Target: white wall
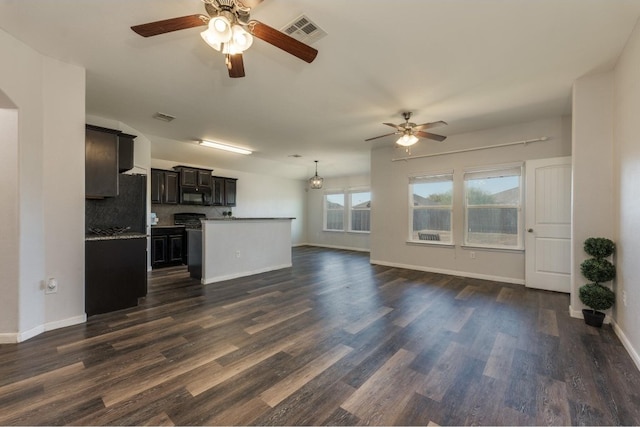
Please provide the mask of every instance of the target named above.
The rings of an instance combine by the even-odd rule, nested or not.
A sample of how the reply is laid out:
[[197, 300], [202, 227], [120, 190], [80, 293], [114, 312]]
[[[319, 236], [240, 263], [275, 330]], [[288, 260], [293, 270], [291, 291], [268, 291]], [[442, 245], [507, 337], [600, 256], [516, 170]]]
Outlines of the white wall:
[[[84, 321], [83, 299], [84, 285], [84, 155], [72, 152], [75, 147], [84, 147], [84, 106], [85, 82], [84, 69], [44, 57], [0, 29], [0, 50], [7, 59], [0, 68], [0, 88], [18, 109], [18, 152], [17, 163], [8, 177], [18, 184], [17, 198], [3, 198], [6, 208], [18, 213], [17, 232], [1, 238], [17, 249], [17, 265], [6, 266], [11, 282], [2, 282], [2, 292], [13, 298], [17, 295], [17, 311], [0, 312], [0, 342], [12, 342], [24, 340], [45, 330]], [[44, 295], [43, 282], [55, 274], [62, 278], [58, 295]], [[54, 196], [62, 190], [66, 193], [57, 201]], [[63, 291], [69, 298], [61, 297]], [[59, 173], [62, 168], [68, 169]]]
[[640, 67], [640, 24], [637, 24], [620, 58], [615, 70], [614, 135], [614, 180], [616, 184], [615, 202], [615, 216], [616, 220], [615, 238], [617, 245], [617, 254], [615, 258], [617, 266], [617, 277], [615, 281], [616, 303], [613, 308], [616, 331], [634, 359], [636, 364], [640, 369], [640, 261], [640, 180], [640, 119], [640, 82], [638, 78]]
[[[0, 299], [0, 343], [2, 343], [2, 333], [18, 332], [19, 277], [19, 216], [18, 165], [18, 113], [16, 109], [2, 108], [0, 112], [0, 149], [3, 153], [0, 157], [0, 199], [2, 200], [3, 216], [0, 226], [0, 291], [3, 295]], [[11, 337], [7, 337], [7, 341], [12, 341]]]
[[323, 188], [317, 190], [306, 188], [307, 210], [307, 243], [311, 245], [363, 251], [369, 251], [370, 247], [370, 234], [344, 231], [324, 231], [324, 196], [325, 192], [335, 190], [342, 191], [352, 188], [370, 188], [370, 176], [364, 175], [331, 178], [325, 178], [323, 184]]
[[[304, 243], [306, 239], [305, 222], [305, 182], [301, 181], [224, 169], [206, 165], [184, 164], [188, 166], [210, 169], [214, 169], [213, 175], [234, 178], [238, 178], [237, 187], [236, 206], [231, 209], [235, 217], [290, 217], [295, 218], [292, 222], [292, 244], [296, 245]], [[158, 159], [151, 159], [151, 164], [153, 168], [165, 169], [169, 170], [181, 163]], [[189, 211], [188, 205], [183, 211]], [[211, 208], [213, 212], [217, 208]]]
[[[408, 268], [518, 283], [524, 283], [524, 252], [474, 249], [475, 259], [470, 258], [469, 250], [462, 248], [464, 216], [462, 171], [467, 167], [502, 164], [519, 161], [566, 156], [571, 155], [571, 125], [569, 117], [557, 117], [531, 122], [451, 136], [443, 144], [421, 141], [413, 150], [413, 155], [429, 154], [531, 139], [547, 136], [549, 141], [447, 155], [392, 162], [394, 158], [404, 157], [405, 153], [397, 148], [381, 145], [372, 150], [371, 181], [373, 196], [372, 211], [371, 262]], [[453, 225], [454, 247], [407, 243], [409, 230], [409, 205], [408, 176], [417, 174], [448, 171], [454, 170], [454, 202]]]
[[[58, 279], [58, 293], [45, 295], [45, 329], [51, 329], [85, 321], [84, 306], [84, 187], [85, 137], [84, 123], [85, 107], [85, 72], [82, 68], [45, 57], [43, 65], [44, 104], [43, 187], [45, 258], [45, 277]], [[38, 288], [37, 293], [43, 292]]]
[[613, 136], [612, 132], [613, 118], [613, 72], [580, 78], [573, 85], [573, 116], [572, 164], [573, 170], [572, 245], [571, 309], [572, 316], [582, 317], [581, 311], [584, 307], [579, 299], [578, 289], [587, 282], [580, 272], [580, 264], [589, 257], [584, 251], [583, 246], [585, 239], [589, 237], [599, 237], [614, 238], [613, 175]]

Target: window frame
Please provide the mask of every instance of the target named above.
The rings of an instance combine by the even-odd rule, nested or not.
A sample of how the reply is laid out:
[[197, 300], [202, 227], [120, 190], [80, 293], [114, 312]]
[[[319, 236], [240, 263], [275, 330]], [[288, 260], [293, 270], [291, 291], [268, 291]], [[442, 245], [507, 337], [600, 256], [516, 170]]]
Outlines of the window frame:
[[[449, 171], [424, 173], [416, 175], [409, 176], [408, 183], [408, 238], [407, 242], [413, 244], [448, 246], [455, 246], [454, 231], [454, 199], [455, 195], [454, 176], [454, 170]], [[450, 205], [421, 206], [416, 209], [423, 210], [429, 209], [434, 210], [448, 210], [449, 214], [449, 220], [450, 228], [448, 231], [450, 237], [449, 240], [421, 240], [419, 238], [414, 238], [414, 212], [416, 208], [413, 203], [413, 185], [417, 183], [426, 183], [429, 182], [450, 182], [451, 188], [451, 201]]]
[[[344, 190], [328, 190], [323, 193], [323, 231], [332, 232], [344, 232], [345, 230], [344, 212], [346, 211], [346, 196]], [[328, 209], [328, 197], [333, 195], [342, 195], [343, 199], [343, 205], [342, 209], [339, 209], [343, 211], [342, 220], [342, 228], [338, 229], [328, 228], [327, 220], [329, 211], [338, 211], [338, 209]]]
[[[371, 212], [372, 194], [370, 188], [360, 187], [355, 187], [353, 188], [349, 188], [345, 193], [347, 201], [347, 213], [346, 213], [348, 217], [347, 232], [354, 233], [371, 233]], [[369, 207], [362, 209], [354, 209], [357, 211], [369, 211], [369, 230], [354, 230], [352, 222], [352, 214], [354, 210], [352, 203], [352, 195], [358, 193], [369, 193]]]
[[[524, 250], [523, 215], [524, 197], [524, 163], [515, 163], [513, 164], [495, 165], [476, 168], [466, 168], [463, 173], [463, 202], [464, 218], [463, 247], [468, 247], [492, 249], [497, 250], [512, 250], [519, 251]], [[509, 245], [493, 243], [478, 243], [469, 241], [469, 220], [470, 216], [469, 211], [470, 208], [503, 209], [516, 209], [517, 214], [516, 219], [516, 245]], [[518, 187], [519, 191], [517, 204], [501, 203], [503, 204], [486, 204], [470, 205], [468, 201], [469, 187], [467, 182], [483, 178], [488, 179], [504, 177], [518, 176]]]

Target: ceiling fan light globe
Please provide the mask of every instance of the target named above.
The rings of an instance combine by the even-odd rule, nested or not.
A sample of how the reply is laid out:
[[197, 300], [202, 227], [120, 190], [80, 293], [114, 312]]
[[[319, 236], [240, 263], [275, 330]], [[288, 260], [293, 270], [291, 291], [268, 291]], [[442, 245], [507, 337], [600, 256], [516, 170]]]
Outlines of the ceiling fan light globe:
[[232, 32], [231, 25], [229, 21], [226, 17], [222, 16], [217, 16], [210, 19], [208, 26], [208, 31], [207, 29], [209, 39], [218, 43], [225, 43], [232, 39]]
[[233, 34], [232, 39], [233, 43], [238, 51], [238, 53], [242, 52], [248, 49], [252, 45], [253, 41], [253, 36], [246, 31], [239, 25], [234, 25], [232, 29]]
[[218, 42], [209, 37], [210, 34], [208, 30], [206, 30], [200, 33], [200, 34], [203, 40], [211, 47], [218, 51], [222, 50], [221, 49], [221, 44]]
[[399, 145], [407, 147], [413, 145], [418, 142], [418, 138], [414, 135], [408, 134], [404, 134], [403, 136], [398, 139], [396, 143]]

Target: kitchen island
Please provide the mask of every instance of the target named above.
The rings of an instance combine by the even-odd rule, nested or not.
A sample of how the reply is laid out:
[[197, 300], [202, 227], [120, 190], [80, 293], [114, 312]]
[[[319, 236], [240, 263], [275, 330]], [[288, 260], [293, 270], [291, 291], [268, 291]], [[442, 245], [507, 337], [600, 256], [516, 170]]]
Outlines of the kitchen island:
[[[207, 284], [284, 268], [292, 267], [291, 246], [291, 221], [295, 218], [234, 218], [232, 219], [212, 219], [202, 220], [202, 227], [201, 284]], [[200, 261], [194, 256], [192, 260], [190, 251], [189, 262], [190, 270], [193, 276], [191, 265]]]

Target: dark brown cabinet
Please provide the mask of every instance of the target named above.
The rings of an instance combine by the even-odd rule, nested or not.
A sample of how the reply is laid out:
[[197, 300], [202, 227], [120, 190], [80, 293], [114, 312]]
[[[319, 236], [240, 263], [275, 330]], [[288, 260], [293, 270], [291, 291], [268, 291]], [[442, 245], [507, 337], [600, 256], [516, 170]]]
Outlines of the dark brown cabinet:
[[237, 179], [233, 178], [219, 177], [213, 176], [213, 205], [220, 206], [236, 206], [236, 191]]
[[184, 243], [185, 239], [185, 227], [152, 227], [151, 236], [151, 263], [153, 268], [157, 268], [182, 264], [186, 254], [186, 248]]
[[183, 166], [177, 166], [173, 168], [180, 173], [180, 186], [196, 190], [200, 189], [207, 190], [211, 190], [211, 174], [212, 170], [194, 168]]
[[95, 198], [116, 197], [118, 194], [119, 172], [118, 157], [118, 134], [121, 132], [90, 125], [86, 125], [85, 142], [85, 192], [86, 198]]
[[179, 204], [203, 205], [207, 206], [211, 205], [211, 196], [212, 192], [211, 179], [211, 174], [212, 170], [195, 168], [184, 166], [175, 166], [174, 169], [179, 173], [180, 179]]
[[177, 172], [157, 169], [151, 169], [151, 203], [177, 204], [179, 200], [179, 175]]
[[140, 297], [144, 297], [147, 292], [146, 239], [144, 235], [142, 238], [102, 240], [88, 240], [85, 244], [85, 311], [88, 316], [99, 314], [136, 306]]
[[137, 137], [134, 135], [119, 133], [118, 136], [118, 168], [120, 173], [133, 169], [134, 165], [134, 139]]
[[135, 135], [126, 134], [120, 131], [91, 125], [85, 125], [85, 194], [87, 199], [100, 199], [119, 196], [119, 173], [131, 170], [134, 166], [134, 143]]

